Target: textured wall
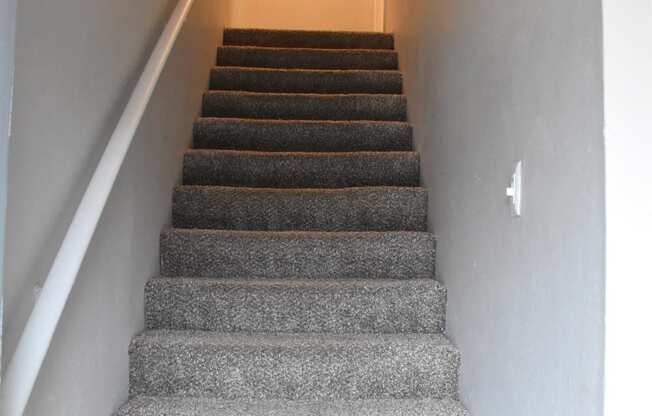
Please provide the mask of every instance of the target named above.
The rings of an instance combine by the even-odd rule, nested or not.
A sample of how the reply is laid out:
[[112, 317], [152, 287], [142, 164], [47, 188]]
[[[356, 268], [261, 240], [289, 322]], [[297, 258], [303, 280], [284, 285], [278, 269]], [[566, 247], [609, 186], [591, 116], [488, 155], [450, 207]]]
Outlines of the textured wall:
[[233, 2], [231, 20], [231, 26], [239, 28], [299, 29], [324, 30], [375, 31], [375, 8], [378, 0], [237, 0]]
[[[109, 0], [44, 2], [40, 0], [21, 0], [18, 7], [14, 131], [10, 144], [9, 197], [5, 278], [5, 362], [12, 353], [34, 301], [34, 289], [45, 277], [83, 191], [152, 48], [177, 1], [171, 0]], [[143, 289], [145, 281], [158, 271], [158, 234], [168, 221], [172, 188], [179, 176], [182, 152], [189, 143], [193, 118], [197, 115], [223, 25], [226, 2], [210, 0], [197, 0], [152, 100], [110, 198], [51, 347], [26, 415], [109, 415], [127, 397], [127, 350], [130, 337], [143, 327]]]
[[[553, 415], [596, 416], [601, 414], [604, 310], [604, 258], [605, 238], [601, 7], [598, 0], [494, 0], [389, 0], [387, 14], [388, 30], [397, 32], [402, 69], [406, 72], [411, 121], [415, 124], [417, 143], [422, 155], [423, 179], [430, 192], [431, 226], [438, 236], [438, 271], [449, 290], [448, 331], [462, 351], [462, 398], [476, 415], [490, 416]], [[523, 159], [525, 193], [523, 218], [512, 218], [505, 193], [514, 163]]]

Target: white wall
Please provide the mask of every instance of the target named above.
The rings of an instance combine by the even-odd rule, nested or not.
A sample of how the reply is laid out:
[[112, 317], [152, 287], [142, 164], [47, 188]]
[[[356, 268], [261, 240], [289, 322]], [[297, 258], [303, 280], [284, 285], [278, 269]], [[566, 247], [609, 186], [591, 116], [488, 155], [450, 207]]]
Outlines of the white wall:
[[[605, 237], [601, 9], [599, 1], [573, 0], [413, 0], [389, 0], [387, 14], [388, 30], [397, 32], [401, 66], [406, 74], [410, 113], [422, 159], [424, 185], [430, 190], [430, 225], [438, 237], [438, 272], [449, 289], [448, 332], [461, 349], [463, 365], [461, 377], [462, 398], [475, 415], [494, 416], [600, 416], [602, 407], [604, 304], [604, 259]], [[523, 218], [513, 218], [504, 192], [516, 161], [523, 160], [525, 193]]]
[[[34, 288], [44, 279], [89, 178], [158, 36], [177, 0], [127, 0], [59, 1], [20, 0], [17, 15], [14, 129], [10, 144], [9, 194], [5, 279], [5, 363], [10, 357], [34, 301]], [[143, 289], [146, 280], [158, 272], [158, 235], [169, 219], [172, 188], [180, 176], [182, 153], [190, 141], [193, 119], [199, 112], [202, 93], [206, 88], [227, 9], [223, 1], [197, 0], [163, 74], [108, 203], [45, 362], [26, 415], [107, 416], [127, 397], [128, 380], [128, 347], [131, 337], [143, 328]]]
[[606, 137], [607, 231], [607, 299], [606, 388], [605, 415], [610, 416], [652, 414], [652, 404], [649, 399], [650, 375], [652, 371], [652, 335], [649, 330], [652, 313], [652, 264], [650, 260], [650, 238], [652, 230], [652, 56], [650, 44], [652, 37], [652, 3], [648, 0], [603, 0], [604, 16], [605, 102]]
[[5, 221], [6, 209], [7, 185], [9, 129], [10, 127], [11, 97], [13, 81], [14, 61], [14, 49], [16, 6], [16, 0], [10, 0], [0, 3], [0, 371], [2, 360], [2, 349], [3, 327], [2, 323], [3, 309], [3, 298], [2, 271], [4, 259]]
[[255, 28], [278, 29], [307, 30], [378, 31], [382, 31], [382, 10], [383, 0], [233, 0], [230, 26], [238, 28]]

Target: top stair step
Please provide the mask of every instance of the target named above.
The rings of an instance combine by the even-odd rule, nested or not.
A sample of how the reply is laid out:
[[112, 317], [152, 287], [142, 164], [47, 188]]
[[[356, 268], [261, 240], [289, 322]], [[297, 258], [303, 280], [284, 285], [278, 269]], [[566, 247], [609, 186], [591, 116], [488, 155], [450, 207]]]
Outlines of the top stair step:
[[344, 49], [394, 49], [394, 39], [392, 34], [369, 32], [339, 32], [317, 31], [272, 30], [256, 29], [225, 29], [223, 41], [224, 45], [299, 48]]

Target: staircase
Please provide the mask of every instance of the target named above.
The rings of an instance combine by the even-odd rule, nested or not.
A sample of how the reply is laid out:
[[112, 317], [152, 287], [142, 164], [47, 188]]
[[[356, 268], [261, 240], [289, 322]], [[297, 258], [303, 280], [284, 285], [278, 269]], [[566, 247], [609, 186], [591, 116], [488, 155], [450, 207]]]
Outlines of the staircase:
[[194, 127], [194, 147], [185, 154], [182, 185], [174, 189], [172, 227], [160, 235], [161, 276], [149, 281], [145, 290], [147, 330], [134, 339], [130, 347], [130, 401], [118, 412], [118, 416], [225, 416], [246, 415], [457, 416], [468, 415], [457, 400], [458, 350], [444, 337], [446, 290], [435, 278], [435, 239], [427, 230], [427, 192], [419, 186], [419, 155], [412, 150], [412, 137], [392, 35], [371, 33], [305, 32], [227, 29], [203, 104], [203, 116]]

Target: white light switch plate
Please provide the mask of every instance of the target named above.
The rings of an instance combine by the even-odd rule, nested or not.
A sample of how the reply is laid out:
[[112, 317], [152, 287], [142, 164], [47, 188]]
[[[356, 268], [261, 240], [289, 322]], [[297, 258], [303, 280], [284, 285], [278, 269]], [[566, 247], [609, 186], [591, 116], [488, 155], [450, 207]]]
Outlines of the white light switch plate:
[[510, 198], [512, 206], [512, 211], [515, 216], [522, 216], [522, 163], [520, 160], [517, 164], [513, 174], [510, 187], [506, 189], [506, 195]]

